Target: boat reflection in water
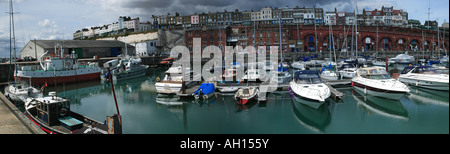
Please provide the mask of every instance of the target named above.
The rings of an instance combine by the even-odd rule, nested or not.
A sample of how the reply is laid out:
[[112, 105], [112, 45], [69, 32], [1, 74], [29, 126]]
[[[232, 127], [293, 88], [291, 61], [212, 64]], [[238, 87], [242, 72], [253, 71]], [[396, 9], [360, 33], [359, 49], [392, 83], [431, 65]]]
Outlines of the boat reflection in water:
[[423, 88], [411, 87], [411, 92], [408, 94], [411, 94], [407, 97], [414, 102], [421, 104], [432, 104], [436, 105], [449, 107], [449, 98], [448, 91], [444, 91], [428, 89]]
[[353, 97], [357, 103], [358, 105], [362, 105], [363, 106], [370, 111], [377, 113], [377, 114], [391, 118], [401, 119], [409, 121], [409, 116], [407, 111], [400, 101], [399, 100], [395, 100], [374, 96], [368, 95], [364, 95], [364, 92], [358, 90], [352, 89]]
[[327, 106], [326, 103], [317, 103], [317, 101], [313, 101], [304, 99], [291, 94], [290, 93], [290, 97], [292, 98], [292, 109], [294, 114], [296, 118], [300, 123], [302, 125], [316, 132], [323, 133], [324, 133], [325, 128], [330, 124], [331, 120], [331, 115]]

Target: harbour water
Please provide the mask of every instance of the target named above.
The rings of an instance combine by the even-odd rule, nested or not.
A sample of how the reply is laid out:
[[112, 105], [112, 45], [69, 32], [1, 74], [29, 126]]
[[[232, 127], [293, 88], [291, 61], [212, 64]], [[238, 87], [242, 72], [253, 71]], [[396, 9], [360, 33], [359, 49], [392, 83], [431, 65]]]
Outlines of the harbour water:
[[[268, 94], [266, 103], [252, 103], [245, 106], [239, 106], [235, 101], [233, 95], [223, 95], [216, 93], [215, 97], [207, 101], [197, 101], [193, 99], [164, 98], [158, 97], [154, 86], [156, 77], [163, 78], [167, 68], [155, 68], [149, 70], [145, 77], [119, 82], [114, 85], [123, 123], [123, 133], [128, 134], [319, 134], [403, 134], [449, 134], [449, 97], [448, 92], [411, 88], [411, 93], [404, 96], [398, 101], [371, 96], [362, 96], [347, 85], [335, 88], [344, 93], [342, 100], [334, 100], [330, 98], [322, 105], [317, 108], [311, 106], [298, 99], [292, 99], [288, 91], [279, 91]], [[104, 121], [107, 115], [112, 116], [116, 111], [110, 85], [96, 81], [92, 82], [58, 86], [58, 96], [71, 99], [71, 110], [100, 121]], [[390, 73], [401, 71], [397, 69], [405, 66], [392, 67]], [[44, 92], [45, 95], [55, 87], [47, 87]]]

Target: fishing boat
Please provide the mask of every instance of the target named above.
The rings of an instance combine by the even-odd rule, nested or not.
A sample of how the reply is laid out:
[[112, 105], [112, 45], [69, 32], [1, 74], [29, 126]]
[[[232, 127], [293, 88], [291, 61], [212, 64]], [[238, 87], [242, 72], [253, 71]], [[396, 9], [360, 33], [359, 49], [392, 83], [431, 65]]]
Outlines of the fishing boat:
[[28, 98], [25, 103], [26, 115], [31, 121], [44, 131], [49, 134], [107, 134], [107, 128], [106, 124], [100, 122], [90, 118], [77, 113], [70, 110], [70, 100], [58, 97], [57, 97], [55, 92], [50, 92], [49, 96], [45, 97], [33, 98]]
[[74, 52], [69, 55], [64, 54], [64, 51], [61, 45], [57, 44], [55, 47], [55, 53], [49, 53], [49, 51], [45, 52], [40, 58], [40, 67], [32, 66], [26, 66], [18, 67], [18, 69], [15, 73], [14, 76], [16, 80], [29, 81], [34, 85], [43, 85], [47, 83], [48, 85], [52, 85], [56, 83], [60, 84], [65, 83], [70, 83], [86, 81], [92, 80], [96, 80], [100, 78], [101, 70], [97, 63], [90, 63], [92, 62], [82, 63], [78, 62], [77, 56]]
[[407, 51], [406, 53], [405, 51], [405, 54], [400, 54], [395, 57], [390, 59], [389, 61], [393, 61], [398, 64], [405, 64], [414, 63], [415, 61], [415, 60], [414, 56], [409, 56]]
[[166, 74], [163, 80], [161, 81], [157, 81], [155, 85], [158, 94], [175, 94], [179, 93], [182, 89], [182, 87], [188, 88], [198, 84], [201, 80], [201, 75], [194, 72], [189, 69], [191, 68], [187, 68], [184, 72], [182, 66], [178, 66], [176, 67], [172, 67], [168, 69], [165, 73]]
[[356, 75], [352, 80], [352, 87], [363, 92], [365, 94], [393, 99], [398, 99], [410, 91], [406, 85], [395, 79], [392, 79], [383, 67], [369, 67], [367, 68], [362, 68], [358, 69]]
[[199, 88], [192, 94], [196, 100], [197, 99], [202, 98], [206, 100], [207, 99], [208, 99], [213, 96], [213, 95], [215, 91], [215, 87], [213, 83], [204, 83], [202, 84], [201, 84]]
[[259, 91], [260, 90], [256, 87], [243, 87], [245, 88], [240, 88], [235, 94], [235, 99], [239, 105], [244, 105], [251, 101], [257, 100], [258, 95]]
[[437, 72], [436, 69], [430, 66], [409, 66], [404, 68], [404, 69], [399, 76], [399, 81], [400, 81], [408, 85], [430, 89], [439, 90], [449, 91], [449, 75], [447, 74], [442, 74]]
[[109, 75], [111, 75], [113, 81], [119, 81], [138, 77], [145, 76], [146, 73], [149, 66], [147, 65], [142, 65], [140, 64], [142, 60], [138, 57], [133, 57], [126, 55], [121, 57], [119, 58], [121, 59], [117, 59], [106, 62], [104, 65], [108, 65], [109, 68], [112, 68], [109, 73], [107, 70], [103, 70], [101, 76], [102, 81], [108, 81], [109, 79]]
[[329, 88], [323, 83], [322, 82], [317, 72], [306, 70], [302, 71], [295, 72], [294, 80], [290, 82], [289, 86], [290, 90], [295, 96], [321, 103], [325, 102], [325, 98], [326, 100], [331, 94], [331, 92]]

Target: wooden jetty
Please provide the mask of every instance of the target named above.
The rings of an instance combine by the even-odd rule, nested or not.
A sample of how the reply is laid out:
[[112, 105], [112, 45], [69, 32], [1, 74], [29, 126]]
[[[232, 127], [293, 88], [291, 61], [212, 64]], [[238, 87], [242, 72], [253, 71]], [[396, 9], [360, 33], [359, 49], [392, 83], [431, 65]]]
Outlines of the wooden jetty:
[[337, 90], [330, 85], [328, 84], [324, 84], [329, 87], [330, 90], [332, 95], [331, 96], [336, 99], [337, 98], [342, 99], [342, 98], [344, 94], [341, 92]]
[[182, 92], [177, 93], [178, 96], [183, 97], [191, 97], [194, 92], [201, 86], [199, 85], [195, 85], [197, 86], [193, 86], [189, 88], [186, 88], [184, 91], [184, 93]]

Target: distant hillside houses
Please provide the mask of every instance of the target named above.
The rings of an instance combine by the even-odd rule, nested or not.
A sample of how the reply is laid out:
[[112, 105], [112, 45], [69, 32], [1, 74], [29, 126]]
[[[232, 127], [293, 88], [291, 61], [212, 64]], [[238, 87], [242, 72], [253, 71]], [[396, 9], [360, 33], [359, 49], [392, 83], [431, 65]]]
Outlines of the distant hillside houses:
[[134, 18], [122, 16], [120, 16], [117, 22], [113, 22], [113, 23], [97, 27], [84, 28], [80, 30], [77, 30], [73, 35], [73, 39], [76, 40], [86, 39], [96, 37], [100, 37], [114, 35], [119, 35], [129, 33], [144, 31], [147, 31], [153, 29], [152, 25], [153, 25], [150, 21], [145, 22], [141, 22], [139, 18], [139, 17]]
[[214, 12], [210, 11], [188, 15], [180, 15], [177, 11], [175, 14], [167, 13], [167, 15], [152, 16], [152, 22], [140, 22], [139, 18], [119, 17], [117, 22], [99, 27], [84, 28], [74, 33], [74, 39], [84, 39], [101, 36], [126, 34], [128, 32], [136, 32], [145, 31], [153, 29], [188, 29], [192, 27], [215, 26], [238, 25], [246, 26], [259, 25], [269, 25], [281, 23], [284, 25], [352, 25], [356, 24], [362, 26], [372, 26], [395, 27], [436, 30], [438, 26], [437, 21], [426, 21], [422, 26], [419, 20], [410, 19], [407, 12], [401, 9], [394, 9], [394, 6], [388, 7], [382, 6], [381, 9], [368, 10], [364, 9], [360, 12], [350, 12], [340, 11], [335, 8], [334, 10], [324, 10], [323, 8], [309, 7], [311, 8], [297, 6], [292, 8], [287, 6], [282, 8], [264, 7], [259, 10], [241, 11], [237, 9], [233, 11], [226, 11], [228, 10]]

